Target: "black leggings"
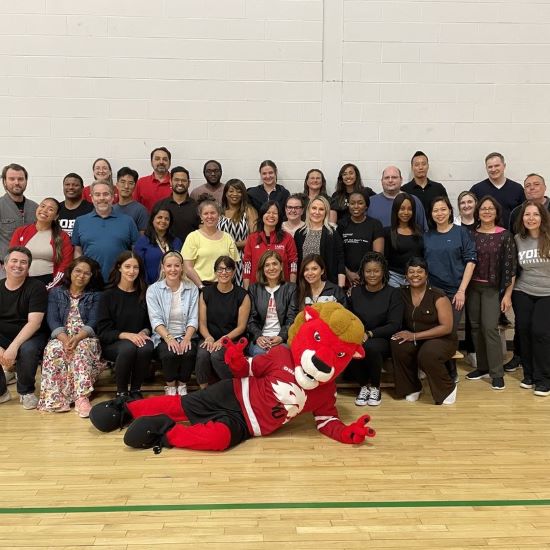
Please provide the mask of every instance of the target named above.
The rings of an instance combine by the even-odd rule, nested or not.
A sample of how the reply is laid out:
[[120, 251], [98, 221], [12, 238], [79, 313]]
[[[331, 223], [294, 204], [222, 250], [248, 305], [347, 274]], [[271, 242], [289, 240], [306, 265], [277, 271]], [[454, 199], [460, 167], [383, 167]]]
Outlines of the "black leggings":
[[127, 392], [129, 383], [131, 391], [139, 391], [148, 372], [154, 347], [152, 341], [147, 341], [143, 347], [139, 347], [128, 340], [119, 340], [102, 348], [103, 354], [106, 359], [114, 362], [116, 386], [117, 386], [117, 392]]
[[166, 382], [170, 382], [179, 381], [184, 383], [188, 382], [194, 370], [197, 352], [197, 342], [193, 340], [191, 343], [191, 349], [182, 355], [179, 355], [169, 350], [166, 342], [162, 341], [158, 344], [157, 351], [158, 357], [161, 363], [163, 372]]
[[365, 352], [365, 358], [351, 361], [348, 368], [353, 377], [360, 386], [365, 386], [370, 382], [371, 386], [376, 387], [380, 387], [381, 370], [382, 370], [384, 359], [390, 357], [391, 352], [390, 347], [389, 340], [384, 338], [369, 338], [363, 345]]

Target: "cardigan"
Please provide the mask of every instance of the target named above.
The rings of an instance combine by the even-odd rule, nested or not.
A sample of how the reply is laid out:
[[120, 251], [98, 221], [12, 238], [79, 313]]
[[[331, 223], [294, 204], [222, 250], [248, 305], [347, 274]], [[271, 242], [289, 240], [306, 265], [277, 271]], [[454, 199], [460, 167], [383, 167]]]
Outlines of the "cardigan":
[[[52, 247], [54, 260], [53, 265], [53, 279], [47, 288], [51, 288], [58, 284], [62, 279], [65, 271], [73, 260], [74, 250], [69, 237], [63, 230], [59, 230], [62, 243], [61, 260], [58, 262], [55, 257], [55, 245], [52, 234], [50, 241]], [[10, 247], [15, 246], [25, 246], [38, 232], [35, 223], [17, 228], [14, 232], [10, 241]]]

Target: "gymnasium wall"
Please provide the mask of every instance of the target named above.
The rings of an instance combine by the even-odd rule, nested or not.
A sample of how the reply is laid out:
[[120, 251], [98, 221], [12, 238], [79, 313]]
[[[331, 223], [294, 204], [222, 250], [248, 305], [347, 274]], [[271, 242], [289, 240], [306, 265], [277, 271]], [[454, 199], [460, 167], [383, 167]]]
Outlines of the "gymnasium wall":
[[408, 177], [409, 158], [416, 149], [423, 149], [431, 159], [431, 177], [446, 183], [452, 196], [485, 176], [483, 156], [494, 149], [506, 155], [509, 176], [521, 182], [528, 171], [550, 175], [550, 1], [510, 1], [228, 0], [27, 0], [19, 2], [0, 0], [0, 163], [21, 162], [30, 172], [28, 195], [36, 200], [46, 195], [61, 196], [61, 177], [74, 170], [90, 181], [92, 161], [100, 155], [111, 159], [115, 170], [126, 163], [143, 174], [150, 173], [149, 152], [154, 146], [165, 145], [172, 150], [174, 162], [190, 168], [193, 181], [201, 182], [203, 162], [211, 157], [222, 161], [225, 179], [239, 176], [248, 186], [258, 183], [258, 162], [271, 157], [280, 167], [280, 181], [295, 191], [301, 188], [307, 168], [322, 167], [332, 188], [340, 165], [348, 161], [357, 162], [367, 183], [378, 190], [382, 167], [396, 163]]

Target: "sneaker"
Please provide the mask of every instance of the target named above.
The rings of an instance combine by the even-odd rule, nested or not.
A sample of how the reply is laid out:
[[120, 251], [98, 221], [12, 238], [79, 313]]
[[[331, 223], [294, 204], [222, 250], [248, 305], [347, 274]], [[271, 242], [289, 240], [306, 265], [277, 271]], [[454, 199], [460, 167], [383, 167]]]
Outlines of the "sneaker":
[[0, 404], [8, 401], [11, 400], [11, 395], [8, 389], [6, 392], [2, 395], [0, 395]]
[[497, 377], [492, 379], [492, 383], [491, 388], [497, 390], [501, 390], [505, 389], [505, 385], [504, 378], [502, 377]]
[[419, 392], [414, 392], [410, 394], [406, 395], [405, 399], [409, 402], [414, 402], [418, 401], [419, 398], [422, 392], [423, 391], [417, 391]]
[[129, 393], [129, 395], [133, 400], [142, 399], [144, 398], [142, 393], [141, 390], [131, 390]]
[[165, 395], [168, 396], [173, 396], [177, 395], [177, 390], [176, 386], [166, 386], [164, 387]]
[[481, 372], [480, 370], [476, 369], [475, 370], [467, 374], [465, 378], [469, 380], [478, 380], [484, 378], [489, 378], [490, 376], [488, 372]]
[[28, 393], [30, 394], [20, 395], [20, 401], [22, 404], [24, 409], [29, 410], [36, 409], [38, 403], [38, 399], [34, 393]]
[[457, 394], [457, 386], [455, 383], [455, 386], [453, 390], [445, 399], [442, 403], [444, 405], [451, 405], [455, 403]]
[[177, 387], [177, 395], [182, 396], [188, 395], [187, 394], [187, 387], [185, 383], [180, 383]]
[[355, 405], [358, 406], [363, 406], [367, 405], [370, 393], [370, 390], [368, 386], [362, 386], [360, 389], [358, 394], [355, 400]]
[[88, 398], [89, 397], [81, 397], [75, 400], [75, 410], [81, 418], [88, 418], [90, 411], [92, 407]]
[[367, 405], [372, 406], [376, 406], [380, 405], [381, 401], [381, 393], [380, 388], [374, 387], [370, 387], [369, 390], [370, 390], [369, 397], [367, 403]]
[[4, 370], [5, 380], [6, 378], [6, 384], [9, 385], [16, 383], [17, 380], [15, 371], [10, 371]]
[[520, 387], [526, 389], [532, 389], [534, 388], [534, 384], [532, 379], [527, 377], [525, 377], [520, 383]]
[[514, 354], [512, 358], [506, 363], [505, 363], [503, 367], [505, 372], [513, 372], [517, 370], [517, 369], [521, 367], [521, 358], [517, 355]]
[[116, 394], [116, 398], [118, 398], [127, 399], [130, 395], [128, 391], [117, 391]]
[[536, 385], [534, 391], [534, 395], [539, 396], [545, 397], [550, 395], [550, 388], [540, 385]]
[[470, 365], [473, 369], [477, 369], [477, 355], [474, 351], [474, 353], [468, 353], [466, 356], [466, 360]]

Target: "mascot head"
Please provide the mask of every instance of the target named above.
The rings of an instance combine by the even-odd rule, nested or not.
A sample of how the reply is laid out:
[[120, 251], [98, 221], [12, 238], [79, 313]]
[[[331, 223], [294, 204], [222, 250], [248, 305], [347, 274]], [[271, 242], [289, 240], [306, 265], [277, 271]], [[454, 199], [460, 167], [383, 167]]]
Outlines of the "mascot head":
[[303, 312], [299, 313], [289, 331], [288, 341], [296, 365], [295, 372], [295, 379], [301, 387], [307, 390], [311, 390], [322, 384], [334, 379], [344, 370], [352, 358], [361, 358], [365, 356], [362, 344], [364, 328], [359, 318], [339, 304], [334, 302], [306, 306]]

